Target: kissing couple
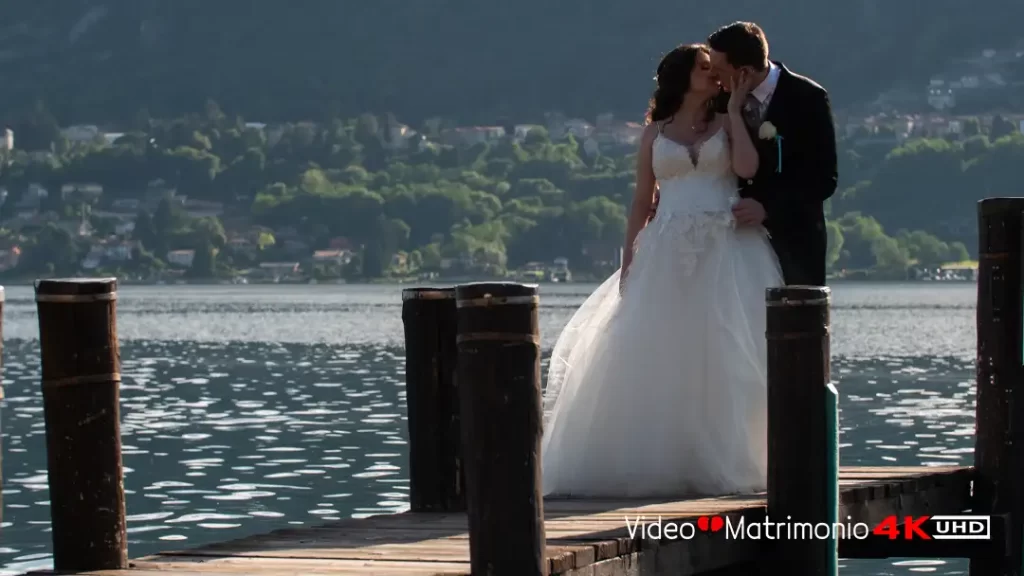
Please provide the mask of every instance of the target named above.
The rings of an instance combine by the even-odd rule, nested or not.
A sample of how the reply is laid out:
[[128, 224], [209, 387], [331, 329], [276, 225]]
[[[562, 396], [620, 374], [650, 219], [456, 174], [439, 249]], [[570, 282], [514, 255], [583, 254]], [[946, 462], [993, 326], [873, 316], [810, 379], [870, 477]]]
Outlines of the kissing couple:
[[546, 495], [630, 497], [737, 494], [764, 491], [767, 483], [767, 427], [765, 290], [780, 285], [825, 285], [827, 239], [823, 203], [835, 193], [838, 175], [834, 122], [827, 90], [770, 58], [766, 36], [758, 25], [739, 21], [714, 31], [704, 44], [680, 45], [662, 58], [637, 155], [635, 194], [628, 223], [621, 268], [588, 297], [561, 333], [552, 354], [546, 388], [542, 467]]

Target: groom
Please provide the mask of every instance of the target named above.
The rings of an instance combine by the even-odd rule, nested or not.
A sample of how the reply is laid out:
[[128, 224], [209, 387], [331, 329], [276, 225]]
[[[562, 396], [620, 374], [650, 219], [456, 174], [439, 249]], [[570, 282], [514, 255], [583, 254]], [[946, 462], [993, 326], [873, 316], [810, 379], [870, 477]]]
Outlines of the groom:
[[[749, 22], [737, 22], [721, 28], [710, 35], [707, 42], [711, 49], [711, 62], [723, 85], [728, 87], [732, 78], [738, 79], [742, 71], [752, 78], [753, 88], [747, 98], [744, 115], [760, 158], [759, 169], [754, 178], [741, 180], [741, 199], [733, 209], [738, 225], [765, 225], [781, 265], [785, 282], [789, 285], [825, 285], [827, 241], [823, 204], [836, 191], [838, 175], [835, 130], [828, 94], [825, 89], [810, 79], [793, 73], [780, 63], [769, 60], [767, 39], [760, 27]], [[721, 105], [723, 110], [729, 95], [724, 94]]]

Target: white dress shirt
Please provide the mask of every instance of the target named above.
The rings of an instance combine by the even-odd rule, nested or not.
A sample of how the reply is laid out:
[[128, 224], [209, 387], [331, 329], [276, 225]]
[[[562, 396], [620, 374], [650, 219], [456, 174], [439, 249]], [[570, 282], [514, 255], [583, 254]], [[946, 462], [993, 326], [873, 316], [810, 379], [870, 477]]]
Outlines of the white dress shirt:
[[773, 62], [769, 62], [769, 72], [765, 79], [755, 88], [751, 91], [751, 95], [755, 97], [760, 104], [760, 115], [762, 118], [764, 114], [777, 86], [781, 71], [778, 65]]

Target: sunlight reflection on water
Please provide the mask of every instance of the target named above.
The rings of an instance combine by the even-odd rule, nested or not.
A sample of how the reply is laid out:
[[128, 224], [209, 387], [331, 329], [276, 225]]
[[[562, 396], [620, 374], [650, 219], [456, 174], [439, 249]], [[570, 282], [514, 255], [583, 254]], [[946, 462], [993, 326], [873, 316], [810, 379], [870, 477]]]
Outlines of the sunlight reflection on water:
[[[218, 286], [210, 287], [121, 287], [118, 328], [122, 344], [122, 427], [131, 556], [336, 519], [402, 511], [408, 506], [400, 286]], [[969, 463], [972, 457], [974, 409], [974, 284], [856, 285], [834, 286], [833, 372], [841, 391], [842, 463], [866, 465], [912, 465]], [[0, 560], [5, 575], [48, 566], [50, 539], [36, 322], [31, 288], [8, 287], [4, 316], [4, 519]], [[551, 348], [559, 330], [593, 285], [542, 286], [541, 329], [545, 351]], [[843, 561], [849, 574], [966, 573], [966, 561]]]

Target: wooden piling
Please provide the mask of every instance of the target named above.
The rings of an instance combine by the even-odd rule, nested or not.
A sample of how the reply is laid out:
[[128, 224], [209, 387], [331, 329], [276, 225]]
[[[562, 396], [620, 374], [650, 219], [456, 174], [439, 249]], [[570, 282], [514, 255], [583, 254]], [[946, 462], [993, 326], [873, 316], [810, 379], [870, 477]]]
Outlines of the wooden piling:
[[819, 526], [834, 527], [838, 521], [838, 394], [830, 379], [830, 289], [822, 286], [786, 286], [766, 290], [766, 334], [768, 350], [768, 444], [767, 513], [770, 521], [791, 526], [796, 522], [809, 523], [832, 537], [792, 539], [780, 538], [771, 542], [769, 565], [792, 576], [836, 576], [838, 572], [838, 541]]
[[542, 409], [541, 400], [540, 347], [537, 286], [514, 283], [474, 283], [457, 286], [457, 372], [461, 401], [466, 480], [471, 572], [475, 574], [494, 576], [547, 576], [549, 567], [546, 554], [541, 472]]
[[976, 377], [977, 383], [974, 501], [973, 514], [1007, 516], [1008, 549], [996, 541], [988, 553], [971, 557], [970, 576], [1019, 576], [1022, 572], [1022, 517], [1024, 498], [1019, 487], [1024, 481], [1024, 455], [1019, 448], [1024, 445], [1024, 400], [1014, 397], [1024, 395], [1021, 385], [1024, 338], [1022, 334], [1022, 298], [1024, 294], [1022, 264], [1024, 198], [989, 198], [979, 202], [979, 268], [978, 272]]
[[127, 569], [126, 526], [119, 414], [120, 359], [116, 328], [116, 280], [112, 278], [39, 280], [35, 287], [39, 324], [43, 400], [46, 437], [54, 567], [58, 571]]
[[456, 357], [456, 309], [454, 288], [408, 288], [402, 291], [406, 362], [406, 398], [408, 415], [411, 512], [465, 511], [465, 497], [458, 390], [455, 377]]

